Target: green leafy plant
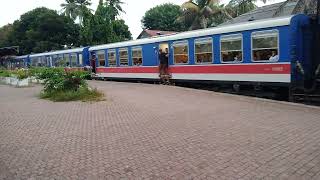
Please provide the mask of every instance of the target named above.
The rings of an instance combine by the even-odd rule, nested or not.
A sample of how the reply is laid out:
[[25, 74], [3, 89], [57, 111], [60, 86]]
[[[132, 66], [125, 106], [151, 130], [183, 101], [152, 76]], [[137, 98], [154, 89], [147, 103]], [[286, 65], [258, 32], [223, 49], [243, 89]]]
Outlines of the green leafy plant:
[[20, 80], [25, 79], [29, 77], [29, 73], [28, 70], [20, 69], [16, 71], [17, 78]]
[[8, 70], [4, 69], [0, 69], [0, 77], [10, 77], [11, 76], [11, 72]]
[[45, 99], [49, 99], [53, 101], [74, 101], [78, 100], [87, 101], [94, 101], [103, 100], [103, 93], [102, 93], [95, 89], [91, 90], [88, 85], [85, 79], [91, 76], [88, 72], [80, 71], [66, 71], [61, 68], [43, 68], [37, 69], [32, 70], [32, 74], [37, 78], [44, 81], [44, 88], [40, 95], [40, 97]]
[[40, 97], [44, 99], [48, 99], [56, 102], [69, 101], [85, 101], [83, 102], [92, 101], [100, 101], [104, 100], [104, 94], [100, 92], [96, 89], [91, 90], [85, 87], [82, 87], [77, 90], [59, 91], [53, 91], [47, 92], [43, 91], [40, 95]]

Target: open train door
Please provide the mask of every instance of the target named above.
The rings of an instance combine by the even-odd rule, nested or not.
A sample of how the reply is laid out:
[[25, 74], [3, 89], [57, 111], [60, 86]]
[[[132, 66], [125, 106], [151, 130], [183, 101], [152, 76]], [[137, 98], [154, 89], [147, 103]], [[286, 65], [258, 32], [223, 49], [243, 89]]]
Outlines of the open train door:
[[[169, 56], [170, 58], [169, 43], [167, 42], [162, 42], [159, 44], [158, 51], [158, 55], [159, 73], [160, 81], [166, 84], [169, 84], [171, 77], [169, 71]], [[164, 53], [163, 54], [162, 57], [160, 56], [160, 52]], [[159, 58], [163, 58], [162, 60]]]

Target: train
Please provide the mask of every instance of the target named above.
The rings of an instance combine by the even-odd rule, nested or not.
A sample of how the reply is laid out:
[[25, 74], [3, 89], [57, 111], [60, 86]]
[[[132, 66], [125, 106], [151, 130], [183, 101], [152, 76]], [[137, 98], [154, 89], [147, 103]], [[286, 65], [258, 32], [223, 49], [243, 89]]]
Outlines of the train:
[[[21, 62], [26, 66], [38, 66], [57, 67], [82, 68], [88, 66], [94, 67], [93, 74], [94, 78], [106, 79], [159, 81], [159, 50], [168, 49], [169, 71], [172, 82], [204, 83], [214, 86], [229, 86], [236, 91], [241, 87], [249, 87], [255, 90], [267, 89], [282, 94], [287, 94], [289, 98], [298, 97], [302, 95], [318, 96], [320, 79], [320, 57], [316, 54], [320, 50], [319, 31], [319, 22], [304, 14], [298, 14], [289, 16], [252, 21], [198, 30], [183, 32], [171, 35], [93, 46], [27, 55], [16, 57], [17, 62]], [[94, 66], [91, 61], [94, 55], [96, 60]]]

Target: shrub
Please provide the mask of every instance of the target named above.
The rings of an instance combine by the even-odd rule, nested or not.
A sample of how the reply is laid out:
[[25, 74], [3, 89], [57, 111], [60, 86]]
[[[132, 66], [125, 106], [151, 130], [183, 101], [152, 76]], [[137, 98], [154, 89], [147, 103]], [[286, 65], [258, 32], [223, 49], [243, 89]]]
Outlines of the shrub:
[[29, 73], [28, 70], [22, 69], [20, 69], [16, 71], [17, 78], [20, 80], [25, 79], [29, 77]]
[[45, 80], [50, 78], [54, 75], [58, 75], [62, 76], [65, 73], [63, 68], [32, 68], [28, 71], [30, 71], [29, 75], [32, 76], [33, 76], [37, 79], [41, 80]]
[[86, 87], [82, 87], [77, 90], [57, 91], [53, 91], [47, 92], [43, 91], [40, 95], [40, 97], [44, 99], [48, 99], [56, 102], [69, 101], [80, 101], [78, 100], [85, 101], [99, 101], [103, 100], [104, 94], [100, 92], [96, 89], [90, 90], [90, 89]]
[[44, 88], [40, 96], [42, 98], [49, 99], [55, 101], [70, 101], [74, 100], [91, 101], [95, 101], [102, 100], [103, 94], [96, 90], [97, 89], [92, 90], [89, 88], [87, 83], [85, 80], [88, 76], [88, 72], [78, 71], [66, 71], [62, 68], [43, 68], [41, 69], [33, 70], [32, 74], [39, 79], [44, 80]]
[[40, 79], [44, 79], [44, 85], [45, 83], [44, 91], [47, 92], [56, 91], [54, 92], [63, 91], [68, 91], [70, 90], [75, 91], [79, 89], [81, 87], [87, 87], [87, 83], [86, 82], [82, 76], [82, 74], [77, 72], [78, 71], [68, 72], [62, 71], [58, 69], [54, 70], [43, 71], [40, 75], [39, 74]]
[[8, 70], [4, 69], [0, 69], [0, 77], [10, 77], [11, 76], [11, 72]]

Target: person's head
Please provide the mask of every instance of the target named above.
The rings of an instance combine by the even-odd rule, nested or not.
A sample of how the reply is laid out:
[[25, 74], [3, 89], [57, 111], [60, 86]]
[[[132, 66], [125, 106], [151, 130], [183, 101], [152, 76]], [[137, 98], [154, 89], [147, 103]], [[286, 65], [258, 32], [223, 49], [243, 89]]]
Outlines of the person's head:
[[161, 53], [164, 51], [160, 48], [159, 51]]
[[92, 59], [95, 59], [96, 58], [96, 54], [94, 53], [91, 54]]
[[167, 47], [166, 49], [165, 47], [165, 52], [168, 53], [169, 52]]

